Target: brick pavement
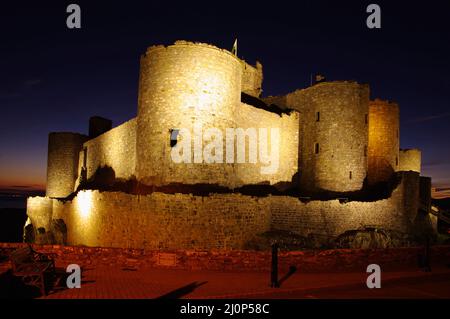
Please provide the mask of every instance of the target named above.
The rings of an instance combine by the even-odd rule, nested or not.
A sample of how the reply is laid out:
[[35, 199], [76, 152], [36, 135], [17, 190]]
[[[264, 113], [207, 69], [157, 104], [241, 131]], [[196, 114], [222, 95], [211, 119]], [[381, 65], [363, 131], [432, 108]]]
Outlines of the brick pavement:
[[[168, 295], [173, 298], [260, 298], [280, 295], [286, 297], [290, 294], [294, 297], [300, 293], [307, 298], [309, 290], [325, 289], [338, 290], [347, 287], [354, 289], [365, 289], [367, 274], [363, 272], [306, 274], [296, 273], [283, 282], [279, 289], [269, 288], [269, 273], [243, 273], [204, 271], [194, 271], [163, 269], [140, 269], [133, 271], [100, 266], [94, 269], [87, 269], [83, 271], [82, 285], [81, 289], [66, 289], [53, 292], [45, 298], [53, 299], [92, 298], [156, 298]], [[401, 271], [382, 273], [382, 282], [401, 280], [408, 280], [426, 282], [430, 277], [445, 274], [450, 278], [450, 269], [446, 268], [434, 269], [432, 274], [412, 269]], [[192, 283], [194, 287], [189, 287]]]
[[[340, 297], [351, 297], [350, 291], [359, 291], [356, 296], [367, 296], [365, 283], [367, 275], [364, 270], [332, 273], [328, 272], [315, 273], [298, 271], [286, 279], [278, 290], [269, 287], [269, 271], [251, 272], [199, 270], [165, 269], [139, 265], [127, 265], [93, 263], [82, 270], [82, 289], [55, 289], [47, 296], [42, 298], [55, 299], [150, 298], [167, 297], [180, 298], [305, 298], [309, 296]], [[423, 287], [427, 287], [429, 296], [439, 295], [433, 290], [436, 285], [436, 276], [446, 275], [444, 282], [450, 283], [450, 268], [442, 265], [434, 268], [432, 273], [424, 273], [413, 267], [385, 268], [382, 274], [382, 280], [383, 286], [387, 281], [404, 280], [412, 282], [423, 283]], [[0, 275], [4, 274], [10, 267], [10, 263], [3, 261], [0, 265]], [[63, 259], [57, 259], [57, 267], [64, 271], [68, 262]], [[420, 287], [408, 287], [409, 295], [414, 291], [420, 291]], [[377, 293], [376, 297], [383, 297], [383, 289]], [[280, 278], [286, 275], [280, 271]], [[396, 293], [391, 291], [391, 295], [395, 297]], [[405, 294], [404, 290], [396, 294]], [[10, 292], [6, 288], [6, 295]], [[390, 286], [396, 288], [394, 284]]]

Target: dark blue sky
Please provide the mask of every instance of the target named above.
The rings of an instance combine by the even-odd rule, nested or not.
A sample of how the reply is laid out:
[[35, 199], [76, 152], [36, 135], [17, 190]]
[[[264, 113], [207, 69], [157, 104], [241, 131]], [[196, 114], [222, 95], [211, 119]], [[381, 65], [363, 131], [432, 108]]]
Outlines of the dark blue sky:
[[[311, 73], [323, 73], [330, 80], [354, 80], [370, 84], [372, 98], [378, 97], [398, 102], [401, 110], [401, 148], [419, 147], [423, 152], [423, 175], [432, 175], [435, 185], [450, 187], [450, 143], [449, 139], [450, 109], [450, 1], [429, 1], [416, 4], [410, 1], [372, 1], [382, 6], [382, 30], [371, 30], [366, 27], [366, 8], [370, 1], [302, 1], [240, 2], [211, 0], [207, 2], [131, 1], [117, 3], [112, 1], [60, 1], [53, 3], [44, 1], [3, 4], [0, 10], [0, 187], [42, 185], [45, 181], [48, 131], [70, 131], [87, 132], [88, 118], [93, 114], [113, 119], [114, 126], [136, 116], [139, 57], [151, 44], [169, 44], [178, 39], [206, 42], [230, 50], [236, 36], [239, 41], [238, 55], [253, 64], [258, 59], [264, 66], [263, 96], [285, 93], [308, 86]], [[66, 27], [66, 6], [71, 3], [80, 4], [82, 12], [82, 30], [71, 30]]]

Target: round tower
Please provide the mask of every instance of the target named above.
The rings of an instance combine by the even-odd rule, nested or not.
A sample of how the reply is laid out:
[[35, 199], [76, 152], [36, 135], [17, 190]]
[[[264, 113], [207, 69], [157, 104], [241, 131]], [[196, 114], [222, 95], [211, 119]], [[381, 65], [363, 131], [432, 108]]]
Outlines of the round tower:
[[367, 174], [368, 117], [369, 86], [354, 82], [321, 82], [299, 92], [299, 98], [301, 102], [300, 153], [300, 189], [306, 193], [327, 191], [338, 192], [355, 191], [361, 189]]
[[78, 133], [58, 132], [58, 133], [49, 133], [48, 146], [47, 181], [46, 197], [63, 198], [71, 194], [74, 190], [75, 183], [77, 178], [79, 156], [83, 143], [87, 140], [87, 136]]
[[374, 184], [380, 182], [387, 181], [399, 167], [399, 108], [397, 104], [377, 99], [369, 102], [369, 132], [368, 155], [368, 180], [369, 184]]
[[[183, 183], [187, 184], [202, 183], [229, 185], [233, 179], [233, 164], [204, 163], [202, 151], [209, 142], [202, 134], [209, 128], [216, 128], [225, 133], [225, 128], [233, 128], [233, 117], [236, 106], [240, 103], [241, 93], [242, 63], [238, 58], [228, 51], [207, 44], [178, 41], [173, 45], [150, 47], [141, 59], [137, 127], [137, 164], [136, 171], [138, 180], [148, 185], [159, 185], [171, 183]], [[188, 136], [182, 136], [182, 129], [190, 132], [192, 151], [189, 156], [191, 163], [174, 163], [171, 152], [177, 143], [185, 143]], [[223, 140], [223, 151], [225, 150], [225, 141]]]

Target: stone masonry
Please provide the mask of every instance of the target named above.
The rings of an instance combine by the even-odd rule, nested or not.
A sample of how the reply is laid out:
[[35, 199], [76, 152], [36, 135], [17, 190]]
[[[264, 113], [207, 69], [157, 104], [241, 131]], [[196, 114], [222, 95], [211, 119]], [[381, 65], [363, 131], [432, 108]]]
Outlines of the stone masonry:
[[[320, 82], [281, 96], [262, 97], [263, 64], [257, 62], [254, 67], [228, 51], [208, 44], [177, 41], [171, 46], [151, 46], [140, 59], [139, 90], [136, 117], [112, 129], [109, 120], [98, 117], [91, 119], [90, 136], [74, 133], [50, 133], [49, 142], [46, 197], [29, 197], [27, 205], [27, 232], [35, 234], [36, 241], [73, 245], [157, 249], [243, 249], [263, 233], [279, 231], [305, 237], [321, 236], [331, 241], [350, 231], [365, 229], [379, 229], [411, 236], [418, 229], [413, 225], [422, 203], [419, 193], [426, 194], [426, 184], [420, 181], [420, 150], [399, 150], [399, 112], [397, 103], [378, 100], [370, 101], [370, 85], [349, 81]], [[174, 147], [187, 141], [214, 155], [214, 161], [208, 162], [194, 153], [185, 157], [190, 160], [177, 164], [172, 157]], [[195, 137], [191, 143], [184, 132], [195, 133], [199, 126], [203, 130], [212, 129], [224, 134]], [[265, 173], [264, 151], [276, 155], [276, 170]], [[230, 156], [225, 133], [229, 129], [245, 133], [241, 140], [234, 135]], [[107, 173], [109, 180], [106, 186], [98, 181], [100, 172]], [[266, 150], [261, 143], [266, 128], [270, 132]], [[245, 151], [244, 163], [237, 161], [239, 147]], [[279, 131], [279, 141], [271, 140], [274, 129]], [[253, 146], [258, 156], [252, 159], [249, 154]], [[199, 185], [209, 190], [200, 194]], [[221, 154], [228, 154], [224, 161], [219, 160]], [[170, 187], [172, 191], [167, 193], [164, 187]]]

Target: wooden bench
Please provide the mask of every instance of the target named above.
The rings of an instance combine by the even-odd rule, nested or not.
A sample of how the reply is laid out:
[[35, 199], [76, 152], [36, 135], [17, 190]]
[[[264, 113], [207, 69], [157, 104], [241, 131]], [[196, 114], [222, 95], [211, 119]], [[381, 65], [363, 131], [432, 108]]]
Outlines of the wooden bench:
[[22, 277], [22, 281], [26, 284], [38, 287], [43, 295], [46, 295], [46, 287], [45, 283], [46, 275], [55, 275], [55, 269], [54, 260], [47, 255], [35, 252], [29, 244], [28, 246], [21, 248], [15, 250], [10, 256], [13, 274], [16, 276]]

